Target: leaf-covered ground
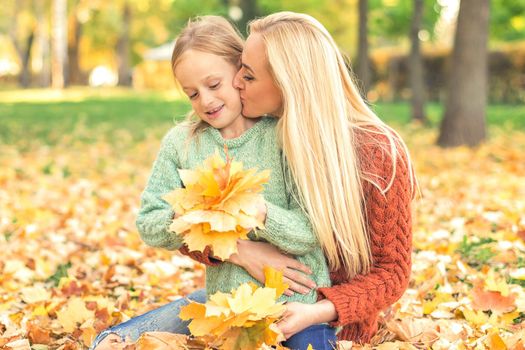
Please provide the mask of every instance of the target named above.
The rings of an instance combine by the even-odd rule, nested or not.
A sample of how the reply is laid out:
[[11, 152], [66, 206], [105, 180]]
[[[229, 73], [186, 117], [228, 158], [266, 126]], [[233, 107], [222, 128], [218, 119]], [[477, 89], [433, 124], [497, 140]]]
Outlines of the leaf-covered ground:
[[[159, 145], [162, 130], [153, 128], [145, 139], [136, 142], [127, 131], [115, 130], [110, 141], [106, 136], [97, 137], [97, 130], [86, 130], [80, 125], [73, 134], [64, 135], [56, 145], [47, 145], [37, 139], [20, 138], [18, 142], [0, 145], [0, 349], [84, 349], [99, 331], [175, 299], [203, 286], [203, 267], [176, 253], [150, 248], [141, 242], [134, 224], [140, 195]], [[464, 148], [445, 150], [432, 146], [436, 131], [407, 127], [401, 131], [409, 145], [419, 178], [421, 197], [414, 204], [413, 274], [409, 289], [401, 300], [385, 313], [380, 330], [374, 341], [378, 349], [410, 349], [414, 347], [440, 349], [524, 349], [525, 329], [525, 133], [492, 130], [492, 139], [475, 150]], [[78, 136], [89, 132], [92, 142], [77, 142]], [[347, 342], [339, 345], [346, 349], [359, 347]]]

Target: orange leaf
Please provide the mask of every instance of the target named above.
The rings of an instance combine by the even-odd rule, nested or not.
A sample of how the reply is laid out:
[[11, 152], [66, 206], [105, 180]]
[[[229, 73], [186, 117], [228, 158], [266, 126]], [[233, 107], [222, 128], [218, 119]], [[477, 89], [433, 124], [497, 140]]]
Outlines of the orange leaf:
[[34, 322], [28, 322], [27, 325], [27, 329], [28, 337], [32, 344], [46, 344], [46, 345], [50, 344], [53, 340], [50, 335], [51, 331], [48, 329], [43, 328], [38, 325]]
[[496, 331], [491, 331], [493, 332], [490, 332], [485, 342], [489, 348], [489, 349], [494, 350], [507, 350], [507, 347], [505, 343]]
[[188, 337], [185, 335], [166, 332], [149, 332], [144, 334], [137, 340], [136, 345], [136, 350], [184, 350], [188, 349], [187, 345], [187, 341]]
[[487, 291], [483, 289], [482, 283], [478, 282], [471, 291], [472, 305], [475, 310], [480, 310], [485, 311], [489, 310], [493, 312], [504, 313], [512, 311], [516, 308], [515, 301], [515, 295], [511, 294], [507, 296], [503, 296], [501, 292], [497, 291]]

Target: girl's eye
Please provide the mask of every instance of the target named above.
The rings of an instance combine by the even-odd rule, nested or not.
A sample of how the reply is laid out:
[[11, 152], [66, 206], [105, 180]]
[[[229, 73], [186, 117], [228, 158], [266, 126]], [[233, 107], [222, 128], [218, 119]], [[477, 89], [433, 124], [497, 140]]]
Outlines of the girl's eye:
[[196, 98], [197, 97], [197, 93], [195, 93], [190, 95], [189, 94], [189, 99], [192, 100]]
[[248, 75], [244, 75], [243, 78], [245, 81], [250, 81], [254, 80], [254, 77]]
[[219, 87], [220, 83], [217, 83], [210, 85], [210, 89], [217, 89]]

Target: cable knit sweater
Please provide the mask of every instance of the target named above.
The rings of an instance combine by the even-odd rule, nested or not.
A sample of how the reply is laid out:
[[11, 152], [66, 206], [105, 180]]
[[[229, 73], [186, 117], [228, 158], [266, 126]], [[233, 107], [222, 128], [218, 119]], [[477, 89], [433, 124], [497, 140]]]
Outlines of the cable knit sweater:
[[[411, 210], [410, 205], [413, 195], [410, 183], [410, 174], [413, 170], [408, 168], [406, 155], [398, 144], [399, 157], [396, 161], [396, 174], [390, 189], [384, 194], [375, 186], [365, 180], [363, 187], [367, 226], [370, 238], [373, 263], [370, 273], [363, 275], [359, 275], [350, 280], [346, 278], [344, 271], [331, 271], [332, 287], [318, 289], [321, 298], [327, 298], [334, 304], [339, 318], [331, 324], [342, 328], [337, 335], [340, 340], [350, 340], [360, 343], [368, 343], [376, 332], [379, 312], [391, 305], [402, 296], [408, 285], [411, 267], [412, 232], [411, 227]], [[386, 188], [391, 178], [393, 166], [387, 147], [387, 137], [371, 132], [360, 131], [357, 135], [358, 152], [361, 166], [366, 173], [373, 174], [382, 188]], [[184, 251], [182, 252], [205, 264], [216, 263], [204, 255]]]
[[[267, 213], [265, 228], [249, 234], [250, 239], [268, 242], [286, 252], [295, 255], [299, 261], [312, 269], [315, 282], [320, 286], [331, 286], [329, 271], [323, 252], [306, 215], [293, 197], [285, 179], [282, 153], [277, 143], [275, 126], [277, 118], [263, 118], [239, 137], [232, 139], [223, 139], [218, 129], [208, 127], [193, 139], [188, 139], [189, 128], [184, 124], [179, 124], [167, 133], [163, 140], [145, 189], [141, 197], [141, 205], [137, 219], [137, 227], [142, 238], [148, 245], [170, 249], [185, 249], [181, 237], [167, 230], [175, 213], [170, 205], [162, 199], [163, 195], [183, 185], [177, 169], [195, 169], [217, 150], [224, 156], [224, 144], [228, 146], [229, 155], [237, 161], [241, 161], [246, 168], [270, 169], [270, 179], [264, 186], [263, 195], [266, 201]], [[219, 291], [227, 293], [241, 284], [248, 282], [259, 284], [246, 270], [232, 263], [226, 262], [219, 264], [209, 264], [206, 270], [206, 290], [209, 296]], [[318, 297], [317, 291], [313, 290], [305, 296], [297, 293], [290, 297], [281, 296], [281, 301], [294, 301], [306, 303], [315, 303]]]

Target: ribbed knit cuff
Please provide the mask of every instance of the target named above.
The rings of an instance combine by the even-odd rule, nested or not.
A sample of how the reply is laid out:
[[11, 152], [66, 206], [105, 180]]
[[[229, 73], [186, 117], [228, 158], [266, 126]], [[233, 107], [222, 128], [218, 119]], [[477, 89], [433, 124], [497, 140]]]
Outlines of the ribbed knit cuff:
[[261, 236], [270, 241], [272, 240], [264, 236], [272, 237], [273, 233], [283, 229], [283, 218], [280, 212], [282, 210], [280, 207], [273, 204], [267, 201], [266, 204], [267, 210], [266, 217], [264, 225], [265, 225], [265, 229], [261, 231], [263, 231]]
[[325, 287], [323, 288], [318, 288], [317, 291], [320, 299], [326, 298], [332, 302], [336, 310], [338, 317], [338, 319], [329, 323], [330, 326], [335, 327], [347, 325], [347, 324], [352, 322], [350, 315], [347, 315], [349, 309], [343, 309], [342, 306], [349, 303], [348, 295], [338, 292], [335, 287]]

